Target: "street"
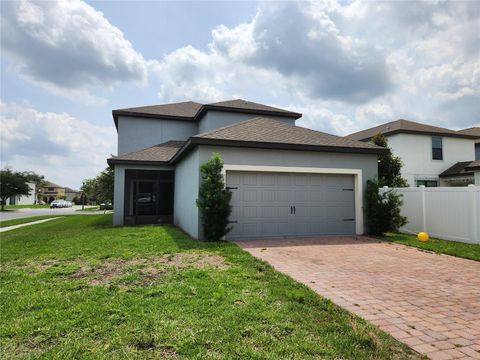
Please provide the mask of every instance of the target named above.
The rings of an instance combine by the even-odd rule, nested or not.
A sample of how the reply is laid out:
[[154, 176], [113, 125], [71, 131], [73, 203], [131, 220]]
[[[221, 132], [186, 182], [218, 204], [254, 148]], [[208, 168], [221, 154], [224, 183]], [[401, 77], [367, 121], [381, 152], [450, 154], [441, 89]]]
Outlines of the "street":
[[[55, 216], [58, 215], [84, 215], [103, 214], [105, 211], [76, 211], [83, 207], [80, 205], [76, 205], [69, 208], [52, 208], [54, 209], [46, 208], [29, 208], [19, 209], [14, 211], [10, 211], [0, 212], [0, 221], [38, 216], [51, 215]], [[85, 206], [86, 209], [93, 206]]]

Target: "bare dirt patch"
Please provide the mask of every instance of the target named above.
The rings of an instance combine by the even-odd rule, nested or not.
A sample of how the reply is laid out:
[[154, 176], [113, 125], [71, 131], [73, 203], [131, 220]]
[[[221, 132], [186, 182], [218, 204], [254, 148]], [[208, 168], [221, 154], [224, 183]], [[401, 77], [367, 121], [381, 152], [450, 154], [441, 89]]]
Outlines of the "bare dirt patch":
[[212, 268], [220, 270], [227, 270], [229, 267], [221, 256], [198, 253], [179, 253], [175, 254], [168, 254], [160, 256], [147, 258], [126, 260], [108, 260], [97, 267], [90, 267], [83, 264], [79, 270], [69, 277], [76, 279], [88, 278], [90, 285], [107, 285], [115, 281], [128, 274], [138, 275], [140, 279], [140, 283], [144, 285], [155, 281], [160, 278], [170, 270], [175, 269], [179, 269], [196, 268], [201, 269]]

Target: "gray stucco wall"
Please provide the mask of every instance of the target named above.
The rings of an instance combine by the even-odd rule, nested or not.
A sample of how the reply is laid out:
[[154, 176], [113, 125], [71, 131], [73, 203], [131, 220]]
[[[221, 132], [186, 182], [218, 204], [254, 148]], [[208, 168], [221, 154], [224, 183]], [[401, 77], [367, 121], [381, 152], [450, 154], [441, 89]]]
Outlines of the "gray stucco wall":
[[125, 169], [152, 170], [172, 170], [175, 168], [172, 166], [153, 166], [131, 165], [120, 165], [116, 164], [114, 170], [114, 198], [113, 221], [113, 226], [122, 226], [124, 223], [124, 201], [125, 179]]
[[119, 116], [118, 119], [118, 155], [127, 153], [165, 142], [171, 140], [186, 140], [191, 136], [197, 133], [197, 123], [192, 121], [174, 120]]
[[174, 224], [182, 229], [194, 238], [199, 238], [199, 216], [198, 209], [196, 205], [200, 180], [199, 164], [199, 152], [197, 147], [177, 165], [175, 171], [174, 209]]
[[261, 116], [270, 118], [288, 123], [295, 126], [295, 118], [290, 118], [271, 116], [260, 115], [239, 113], [235, 113], [216, 111], [208, 111], [201, 119], [198, 126], [198, 133], [202, 133], [218, 128], [230, 125], [234, 123], [239, 122]]

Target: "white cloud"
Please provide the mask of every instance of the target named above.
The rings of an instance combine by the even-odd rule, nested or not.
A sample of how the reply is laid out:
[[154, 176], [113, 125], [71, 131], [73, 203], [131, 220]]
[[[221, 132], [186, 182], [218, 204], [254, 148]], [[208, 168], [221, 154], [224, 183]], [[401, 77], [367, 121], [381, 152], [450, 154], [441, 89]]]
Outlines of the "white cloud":
[[34, 109], [13, 103], [0, 103], [1, 143], [1, 155], [2, 167], [9, 165], [15, 169], [24, 171], [31, 170], [45, 175], [49, 180], [71, 187], [78, 187], [83, 179], [94, 176], [106, 167], [106, 158], [116, 151], [116, 134], [113, 126], [96, 126], [86, 121], [75, 118], [66, 113], [40, 112]]
[[23, 0], [21, 1], [3, 2], [1, 16], [2, 48], [12, 60], [13, 69], [24, 77], [54, 93], [87, 102], [104, 101], [104, 99], [95, 99], [90, 90], [95, 87], [109, 88], [121, 82], [145, 83], [147, 76], [147, 65], [142, 55], [136, 52], [130, 42], [124, 38], [123, 33], [117, 28], [110, 24], [103, 14], [84, 2], [78, 0], [64, 1], [50, 1], [36, 2]]
[[383, 122], [403, 118], [457, 128], [478, 125], [480, 94], [480, 31], [476, 31], [480, 14], [480, 2], [419, 2], [412, 6], [394, 2], [371, 2], [359, 0], [347, 5], [341, 5], [335, 1], [307, 3], [293, 2], [267, 3], [260, 5], [256, 14], [250, 21], [231, 28], [221, 25], [212, 31], [212, 39], [207, 52], [188, 46], [167, 55], [156, 64], [155, 71], [161, 82], [159, 95], [162, 101], [173, 101], [191, 98], [198, 101], [214, 101], [238, 96], [265, 102], [302, 111], [305, 118], [298, 123], [317, 129], [341, 134], [362, 129]]

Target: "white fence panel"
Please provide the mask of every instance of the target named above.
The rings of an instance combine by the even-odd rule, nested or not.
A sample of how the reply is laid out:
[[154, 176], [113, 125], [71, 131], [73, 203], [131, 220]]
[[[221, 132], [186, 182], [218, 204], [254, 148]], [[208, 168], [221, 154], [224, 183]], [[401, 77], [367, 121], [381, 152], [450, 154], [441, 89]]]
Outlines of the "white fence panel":
[[[480, 243], [480, 187], [471, 185], [467, 187], [447, 187], [425, 188], [425, 186], [405, 188], [396, 188], [394, 190], [403, 195], [403, 205], [401, 211], [402, 215], [407, 217], [408, 222], [400, 231], [415, 234], [421, 231], [426, 231], [433, 237], [449, 240], [470, 243]], [[385, 186], [382, 191], [389, 190]]]

